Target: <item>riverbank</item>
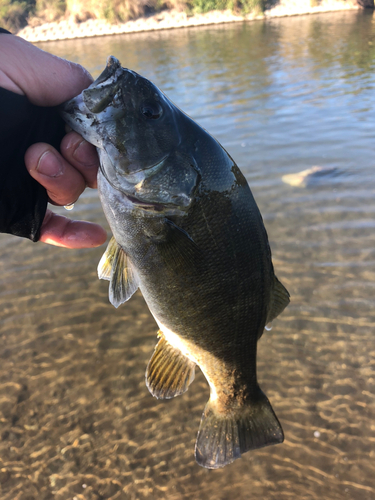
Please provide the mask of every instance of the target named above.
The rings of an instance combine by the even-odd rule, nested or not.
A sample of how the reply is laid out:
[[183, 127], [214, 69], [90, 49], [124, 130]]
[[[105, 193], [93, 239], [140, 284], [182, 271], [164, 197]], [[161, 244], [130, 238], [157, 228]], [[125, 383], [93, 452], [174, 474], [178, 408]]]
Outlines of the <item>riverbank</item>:
[[110, 24], [107, 20], [91, 19], [84, 22], [78, 23], [71, 19], [48, 23], [33, 27], [28, 25], [16, 34], [33, 43], [37, 42], [78, 38], [147, 31], [205, 25], [247, 21], [260, 19], [310, 14], [343, 10], [354, 10], [360, 8], [355, 0], [323, 0], [316, 6], [311, 6], [311, 0], [281, 0], [278, 4], [261, 14], [235, 15], [231, 10], [219, 11], [213, 11], [203, 14], [189, 15], [185, 12], [174, 10], [166, 10], [147, 17], [142, 17], [119, 24]]

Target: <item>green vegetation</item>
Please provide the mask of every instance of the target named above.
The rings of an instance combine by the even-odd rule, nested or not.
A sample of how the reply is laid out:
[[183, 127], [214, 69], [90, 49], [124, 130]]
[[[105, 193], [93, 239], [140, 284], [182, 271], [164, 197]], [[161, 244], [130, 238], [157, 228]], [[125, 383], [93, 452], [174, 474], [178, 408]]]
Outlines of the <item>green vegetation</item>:
[[13, 0], [2, 0], [0, 7], [0, 25], [7, 29], [16, 31], [26, 24], [29, 14], [35, 10], [35, 2], [28, 0], [23, 1]]
[[263, 0], [191, 0], [187, 2], [186, 7], [190, 9], [193, 13], [200, 13], [207, 12], [213, 10], [224, 10], [228, 9], [236, 12], [240, 12], [244, 14], [247, 14], [251, 12], [257, 13], [261, 13], [265, 10], [267, 1]]
[[251, 12], [260, 13], [264, 12], [266, 5], [267, 2], [264, 0], [243, 0], [242, 5], [242, 11], [246, 14]]
[[233, 10], [235, 1], [231, 0], [193, 0], [190, 2], [190, 6], [193, 12], [202, 13], [207, 12], [213, 10], [222, 10], [229, 9]]
[[0, 7], [0, 26], [12, 31], [16, 32], [28, 23], [34, 25], [50, 22], [63, 18], [73, 17], [77, 21], [84, 21], [90, 18], [105, 19], [112, 23], [122, 22], [169, 8], [176, 8], [193, 14], [207, 12], [213, 10], [221, 10], [228, 9], [246, 14], [252, 12], [263, 12], [268, 3], [272, 4], [275, 0], [1, 0]]

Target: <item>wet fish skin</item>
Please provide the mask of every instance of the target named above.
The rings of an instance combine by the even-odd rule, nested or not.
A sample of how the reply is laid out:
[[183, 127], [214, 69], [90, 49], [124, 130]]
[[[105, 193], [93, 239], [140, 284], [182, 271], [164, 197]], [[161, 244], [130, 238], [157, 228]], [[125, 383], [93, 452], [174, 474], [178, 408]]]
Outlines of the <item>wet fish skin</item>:
[[198, 463], [206, 468], [218, 468], [232, 462], [248, 450], [283, 442], [283, 432], [268, 400], [259, 387], [256, 374], [256, 347], [266, 324], [283, 311], [289, 301], [289, 294], [274, 275], [267, 235], [261, 216], [246, 180], [232, 159], [219, 143], [171, 102], [156, 86], [136, 73], [124, 68], [111, 56], [103, 73], [87, 90], [64, 105], [63, 116], [71, 127], [97, 146], [101, 164], [98, 176], [98, 189], [104, 211], [114, 236], [99, 265], [99, 277], [110, 280], [110, 301], [117, 306], [129, 299], [139, 287], [159, 327], [160, 338], [146, 371], [146, 383], [154, 397], [169, 398], [185, 392], [193, 379], [195, 364], [199, 365], [210, 385], [210, 399], [204, 411], [197, 439], [195, 455]]

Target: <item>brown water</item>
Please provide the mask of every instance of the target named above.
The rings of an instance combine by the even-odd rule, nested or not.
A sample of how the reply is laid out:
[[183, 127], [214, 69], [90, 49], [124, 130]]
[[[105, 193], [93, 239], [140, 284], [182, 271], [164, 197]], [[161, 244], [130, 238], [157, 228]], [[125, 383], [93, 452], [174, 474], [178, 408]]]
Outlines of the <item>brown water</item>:
[[[251, 452], [223, 470], [207, 471], [195, 464], [193, 450], [200, 417], [210, 391], [200, 372], [186, 394], [170, 401], [158, 401], [150, 396], [144, 382], [145, 368], [156, 341], [157, 327], [139, 293], [116, 311], [107, 301], [107, 283], [96, 278], [96, 266], [104, 249], [72, 251], [32, 243], [4, 235], [0, 236], [0, 381], [0, 470], [1, 500], [154, 499], [375, 500], [375, 180], [374, 175], [375, 25], [371, 15], [352, 12], [243, 24], [42, 44], [44, 49], [82, 63], [96, 76], [103, 69], [106, 56], [112, 53], [127, 66], [154, 80], [175, 102], [218, 138], [246, 175], [263, 214], [270, 238], [276, 272], [292, 294], [292, 303], [259, 342], [259, 379], [284, 427], [286, 441], [281, 445]], [[304, 189], [283, 184], [280, 176], [314, 166], [333, 167], [337, 170]], [[96, 193], [88, 190], [77, 204], [72, 215], [105, 224]]]

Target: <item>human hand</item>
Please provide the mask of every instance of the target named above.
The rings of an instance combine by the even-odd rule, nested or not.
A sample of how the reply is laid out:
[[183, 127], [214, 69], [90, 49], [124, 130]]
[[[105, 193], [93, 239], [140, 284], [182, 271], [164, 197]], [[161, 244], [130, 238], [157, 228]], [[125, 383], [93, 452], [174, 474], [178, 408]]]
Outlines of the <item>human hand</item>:
[[[0, 69], [0, 86], [14, 92], [28, 97], [29, 101], [38, 106], [55, 106], [77, 95], [92, 82], [92, 78], [86, 70], [81, 66], [46, 53], [22, 39], [12, 35], [1, 34]], [[31, 176], [46, 188], [50, 203], [57, 205], [67, 205], [75, 202], [86, 187], [96, 188], [96, 177], [99, 164], [95, 148], [73, 131], [63, 137], [60, 147], [61, 154], [51, 145], [44, 143], [36, 143], [29, 147], [25, 156], [25, 164]], [[40, 241], [69, 248], [85, 248], [98, 246], [104, 243], [107, 235], [102, 226], [82, 221], [74, 221], [47, 210], [41, 229]]]

